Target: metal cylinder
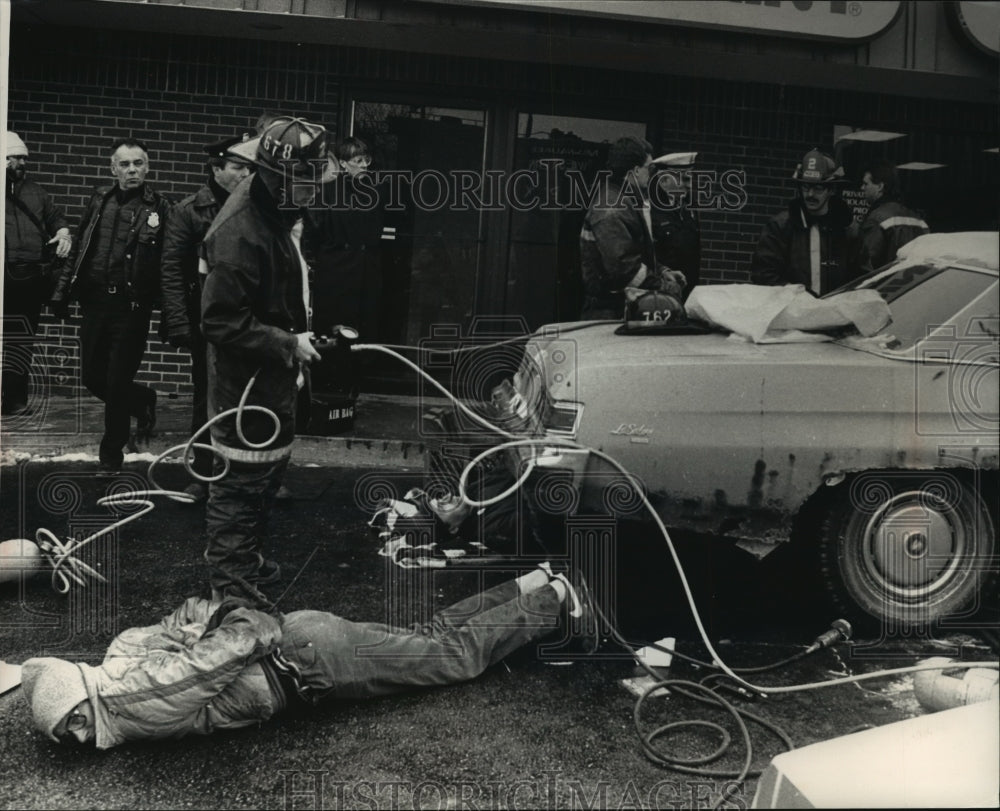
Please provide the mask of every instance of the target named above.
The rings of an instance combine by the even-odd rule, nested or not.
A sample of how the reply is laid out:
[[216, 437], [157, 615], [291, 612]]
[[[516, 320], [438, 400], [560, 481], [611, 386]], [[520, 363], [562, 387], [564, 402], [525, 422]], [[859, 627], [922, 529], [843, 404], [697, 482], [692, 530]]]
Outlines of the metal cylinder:
[[33, 541], [26, 539], [12, 539], [0, 542], [0, 583], [15, 581], [22, 576], [29, 577], [36, 573], [43, 564], [43, 559], [39, 548]]

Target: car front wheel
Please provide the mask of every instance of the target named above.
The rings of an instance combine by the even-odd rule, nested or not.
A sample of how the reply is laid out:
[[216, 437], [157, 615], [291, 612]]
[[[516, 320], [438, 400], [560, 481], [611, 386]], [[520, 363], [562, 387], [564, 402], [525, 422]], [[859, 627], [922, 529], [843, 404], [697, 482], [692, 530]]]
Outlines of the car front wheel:
[[820, 552], [824, 581], [837, 602], [860, 619], [876, 620], [884, 634], [930, 627], [942, 619], [976, 609], [975, 602], [995, 563], [996, 537], [994, 524], [982, 498], [965, 480], [947, 472], [921, 473], [866, 473], [837, 488], [842, 490], [829, 508], [823, 527]]

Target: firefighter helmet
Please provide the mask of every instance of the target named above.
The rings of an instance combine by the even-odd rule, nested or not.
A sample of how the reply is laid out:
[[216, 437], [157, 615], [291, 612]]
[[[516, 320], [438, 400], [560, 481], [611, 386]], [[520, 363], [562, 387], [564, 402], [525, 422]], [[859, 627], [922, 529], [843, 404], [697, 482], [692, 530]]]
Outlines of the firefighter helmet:
[[845, 174], [843, 169], [834, 158], [818, 149], [808, 151], [802, 161], [797, 167], [792, 178], [797, 182], [809, 184], [830, 184], [841, 183], [845, 181]]

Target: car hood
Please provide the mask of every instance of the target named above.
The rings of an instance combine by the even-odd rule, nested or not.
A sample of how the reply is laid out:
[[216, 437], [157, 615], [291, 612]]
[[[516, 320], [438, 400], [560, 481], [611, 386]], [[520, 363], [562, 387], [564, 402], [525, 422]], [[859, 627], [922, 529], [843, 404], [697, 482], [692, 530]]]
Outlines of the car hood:
[[[583, 400], [578, 387], [583, 380], [609, 375], [626, 368], [641, 367], [652, 370], [655, 362], [656, 373], [668, 374], [670, 368], [711, 364], [758, 363], [796, 365], [822, 363], [844, 358], [846, 353], [852, 356], [852, 363], [865, 363], [866, 355], [831, 342], [757, 344], [720, 332], [661, 334], [616, 334], [621, 325], [617, 323], [568, 323], [547, 326], [532, 338], [529, 348], [540, 368], [550, 395], [559, 400]], [[884, 362], [871, 355], [871, 363]]]

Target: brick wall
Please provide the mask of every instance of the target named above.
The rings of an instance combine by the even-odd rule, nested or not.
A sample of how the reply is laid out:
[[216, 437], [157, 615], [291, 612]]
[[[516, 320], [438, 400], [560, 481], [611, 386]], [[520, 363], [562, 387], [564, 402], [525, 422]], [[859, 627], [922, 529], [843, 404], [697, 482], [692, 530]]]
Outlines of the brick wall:
[[[42, 184], [65, 210], [74, 230], [94, 186], [111, 184], [108, 147], [116, 138], [132, 134], [150, 147], [150, 173], [146, 181], [177, 202], [204, 184], [204, 145], [252, 128], [262, 110], [296, 112], [335, 127], [338, 110], [337, 82], [308, 60], [295, 60], [292, 46], [274, 49], [260, 43], [148, 35], [126, 41], [111, 31], [40, 31], [15, 27], [11, 34], [8, 128], [18, 132], [30, 148], [30, 177]], [[147, 352], [136, 379], [153, 384], [162, 393], [190, 393], [189, 357], [158, 341], [159, 312], [154, 312]], [[41, 325], [46, 345], [66, 346], [61, 369], [48, 375], [56, 393], [77, 381], [78, 356], [76, 352], [79, 312], [75, 304], [65, 324], [45, 314]]]
[[[700, 168], [718, 171], [738, 169], [746, 172], [747, 205], [737, 212], [711, 211], [702, 215], [704, 280], [712, 283], [746, 281], [750, 254], [764, 224], [791, 196], [790, 172], [808, 148], [832, 144], [834, 125], [971, 135], [970, 149], [997, 145], [996, 109], [983, 105], [765, 84], [409, 54], [370, 50], [147, 33], [125, 37], [113, 30], [77, 30], [13, 26], [11, 33], [8, 126], [22, 135], [32, 152], [29, 172], [65, 207], [71, 223], [78, 222], [92, 187], [110, 183], [107, 148], [114, 138], [130, 133], [148, 142], [152, 154], [149, 182], [178, 200], [202, 185], [202, 145], [249, 128], [263, 109], [305, 114], [336, 131], [342, 87], [420, 92], [424, 101], [443, 91], [516, 107], [520, 99], [593, 108], [612, 103], [655, 118], [654, 146], [663, 151], [698, 149]], [[156, 318], [139, 380], [154, 383], [162, 393], [188, 392], [187, 358], [156, 340]], [[45, 318], [44, 328], [50, 342], [63, 346], [53, 384], [69, 386], [75, 381], [73, 352], [79, 317], [63, 324]]]

